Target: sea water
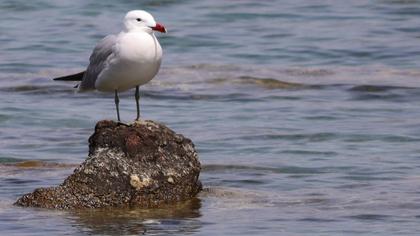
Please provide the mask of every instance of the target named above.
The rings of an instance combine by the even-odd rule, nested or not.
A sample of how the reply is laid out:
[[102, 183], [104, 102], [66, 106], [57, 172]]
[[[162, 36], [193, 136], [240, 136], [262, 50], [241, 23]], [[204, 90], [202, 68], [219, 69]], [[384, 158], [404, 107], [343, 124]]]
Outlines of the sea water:
[[[139, 1], [57, 0], [1, 0], [0, 8], [0, 235], [9, 235], [258, 235], [418, 235], [420, 225], [420, 0], [334, 1], [274, 0], [270, 1], [170, 0]], [[50, 78], [84, 70], [95, 43], [107, 34], [120, 32], [123, 15], [131, 9], [148, 9], [168, 30], [168, 34], [157, 34], [164, 51], [164, 60], [158, 76], [148, 85], [141, 87], [141, 114], [144, 119], [153, 119], [192, 139], [196, 146], [203, 168], [200, 177], [205, 188], [197, 199], [162, 209], [129, 209], [74, 211], [62, 211], [16, 207], [12, 205], [18, 197], [37, 188], [59, 185], [85, 157], [88, 151], [87, 140], [98, 120], [116, 118], [113, 95], [99, 92], [78, 93], [73, 89], [74, 83], [59, 83]], [[134, 90], [121, 94], [121, 115], [123, 120], [129, 122], [135, 118]], [[38, 161], [32, 167], [16, 166], [21, 161]]]

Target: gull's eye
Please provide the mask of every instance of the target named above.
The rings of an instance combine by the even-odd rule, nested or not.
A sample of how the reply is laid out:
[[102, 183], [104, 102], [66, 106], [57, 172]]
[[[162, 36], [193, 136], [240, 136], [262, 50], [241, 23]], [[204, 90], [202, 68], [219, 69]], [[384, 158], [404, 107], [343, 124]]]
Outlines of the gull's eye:
[[135, 19], [139, 22], [141, 21], [141, 18], [139, 18]]

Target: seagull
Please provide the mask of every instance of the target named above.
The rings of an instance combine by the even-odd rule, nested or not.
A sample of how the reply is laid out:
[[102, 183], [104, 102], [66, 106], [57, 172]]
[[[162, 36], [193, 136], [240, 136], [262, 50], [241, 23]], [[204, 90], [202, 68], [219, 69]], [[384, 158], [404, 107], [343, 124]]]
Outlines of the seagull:
[[168, 32], [162, 24], [156, 22], [153, 16], [149, 13], [143, 10], [134, 10], [128, 12], [124, 18], [123, 30], [117, 35], [109, 35], [99, 41], [93, 50], [89, 60], [89, 64], [86, 70], [75, 74], [54, 78], [54, 80], [63, 81], [82, 81], [76, 87], [79, 91], [96, 90], [103, 92], [114, 92], [114, 97], [118, 120], [120, 123], [119, 104], [119, 100], [118, 93], [131, 89], [135, 87], [135, 96], [137, 112], [136, 120], [140, 120], [139, 98], [140, 100], [139, 87], [153, 79], [158, 72], [161, 64], [162, 54], [162, 49], [153, 31], [164, 33]]

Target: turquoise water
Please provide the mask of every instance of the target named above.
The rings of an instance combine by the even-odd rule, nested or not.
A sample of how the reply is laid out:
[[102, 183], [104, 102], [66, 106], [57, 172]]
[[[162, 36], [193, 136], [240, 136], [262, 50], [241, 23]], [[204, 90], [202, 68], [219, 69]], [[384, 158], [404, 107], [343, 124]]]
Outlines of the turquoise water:
[[[413, 0], [339, 1], [169, 1], [53, 1], [49, 0], [17, 1], [2, 0], [0, 4], [0, 167], [0, 234], [7, 235], [174, 235], [417, 235], [420, 230], [420, 68], [420, 17], [420, 1]], [[203, 167], [201, 179], [207, 189], [195, 200], [168, 208], [151, 210], [129, 209], [106, 211], [59, 211], [21, 208], [12, 206], [17, 197], [38, 187], [57, 185], [88, 155], [87, 140], [98, 120], [115, 118], [113, 95], [101, 93], [74, 93], [73, 83], [56, 83], [51, 78], [84, 69], [94, 44], [106, 34], [119, 32], [124, 12], [133, 9], [146, 9], [168, 28], [169, 34], [158, 36], [164, 50], [164, 61], [159, 75], [149, 84], [141, 88], [141, 106], [143, 118], [157, 120], [192, 139], [196, 145]], [[134, 90], [121, 95], [121, 114], [124, 121], [135, 119]], [[11, 164], [27, 160], [38, 160], [48, 164], [60, 163], [60, 167], [17, 168]]]

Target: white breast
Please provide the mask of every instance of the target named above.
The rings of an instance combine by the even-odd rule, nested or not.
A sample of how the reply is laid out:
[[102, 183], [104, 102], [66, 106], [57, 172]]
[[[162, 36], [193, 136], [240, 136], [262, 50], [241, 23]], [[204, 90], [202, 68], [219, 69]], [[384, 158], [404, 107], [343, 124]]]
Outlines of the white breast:
[[120, 91], [124, 91], [139, 85], [142, 85], [150, 81], [157, 73], [160, 67], [162, 55], [162, 50], [160, 45], [153, 33], [137, 31], [127, 33], [123, 32], [118, 35], [117, 41], [114, 47], [113, 52], [107, 60], [104, 70], [99, 75], [95, 83], [95, 88], [100, 91], [112, 91], [116, 90]]

